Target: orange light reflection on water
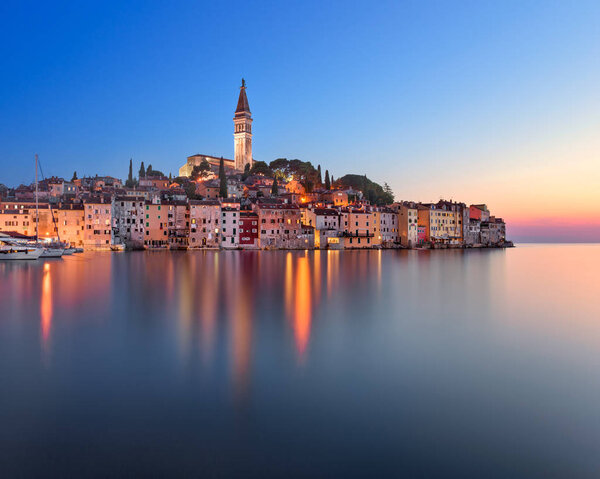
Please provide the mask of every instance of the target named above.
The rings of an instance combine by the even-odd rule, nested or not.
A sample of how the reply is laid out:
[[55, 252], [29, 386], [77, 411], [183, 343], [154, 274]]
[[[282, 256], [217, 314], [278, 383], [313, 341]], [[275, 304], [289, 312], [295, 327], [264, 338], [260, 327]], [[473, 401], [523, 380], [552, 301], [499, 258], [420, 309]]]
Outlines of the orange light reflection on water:
[[301, 360], [303, 361], [310, 335], [312, 306], [310, 274], [309, 261], [307, 257], [298, 258], [297, 265], [295, 291], [294, 324], [294, 328], [297, 351]]
[[42, 291], [40, 305], [41, 329], [42, 348], [46, 353], [48, 352], [52, 319], [53, 308], [52, 299], [52, 295], [51, 272], [49, 263], [45, 263], [44, 266], [42, 284]]

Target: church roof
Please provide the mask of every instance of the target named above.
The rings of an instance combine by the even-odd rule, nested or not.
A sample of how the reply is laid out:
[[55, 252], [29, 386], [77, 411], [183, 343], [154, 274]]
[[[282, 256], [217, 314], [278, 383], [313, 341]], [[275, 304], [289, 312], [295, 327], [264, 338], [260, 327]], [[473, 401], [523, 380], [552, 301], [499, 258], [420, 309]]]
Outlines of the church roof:
[[242, 85], [240, 88], [240, 93], [237, 106], [235, 113], [250, 113], [249, 105], [246, 93], [246, 88], [244, 79], [242, 79]]

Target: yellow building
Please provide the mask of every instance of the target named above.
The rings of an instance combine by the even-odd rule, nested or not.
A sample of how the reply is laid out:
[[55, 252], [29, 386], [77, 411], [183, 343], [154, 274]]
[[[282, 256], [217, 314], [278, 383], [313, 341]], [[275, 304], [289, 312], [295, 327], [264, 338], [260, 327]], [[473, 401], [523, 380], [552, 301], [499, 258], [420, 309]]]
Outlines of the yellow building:
[[381, 245], [380, 222], [379, 213], [363, 209], [354, 209], [350, 208], [341, 212], [342, 219], [340, 228], [343, 230], [344, 248], [371, 248]]
[[60, 206], [56, 213], [56, 221], [60, 240], [73, 247], [84, 247], [84, 227], [85, 223], [84, 216], [84, 206], [81, 204], [66, 204]]

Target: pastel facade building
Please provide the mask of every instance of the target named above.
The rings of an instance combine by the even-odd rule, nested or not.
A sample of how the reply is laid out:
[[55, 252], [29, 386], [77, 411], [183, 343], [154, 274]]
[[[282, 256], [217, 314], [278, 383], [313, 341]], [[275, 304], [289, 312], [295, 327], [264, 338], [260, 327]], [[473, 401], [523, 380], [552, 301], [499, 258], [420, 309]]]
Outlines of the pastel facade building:
[[169, 248], [174, 249], [187, 249], [189, 241], [189, 224], [190, 226], [188, 203], [184, 201], [164, 201], [162, 204], [164, 210], [166, 210]]
[[399, 237], [401, 245], [407, 248], [414, 248], [418, 243], [418, 218], [417, 207], [415, 203], [405, 202], [398, 206], [398, 223]]
[[341, 227], [344, 240], [344, 247], [353, 249], [358, 248], [369, 248], [380, 245], [381, 241], [379, 233], [379, 227], [377, 219], [377, 215], [365, 209], [357, 209], [349, 208], [341, 211]]
[[144, 197], [124, 196], [116, 196], [113, 202], [113, 226], [114, 240], [115, 244], [120, 244], [124, 245], [128, 248], [141, 248], [144, 244], [145, 231], [144, 218], [144, 208], [145, 202]]
[[380, 233], [382, 245], [390, 247], [399, 242], [398, 215], [396, 212], [390, 209], [385, 208], [380, 211]]
[[169, 246], [168, 223], [168, 212], [162, 204], [156, 203], [146, 202], [144, 206], [144, 225], [145, 229], [144, 240], [144, 246], [147, 248], [166, 248]]
[[220, 246], [219, 237], [221, 206], [220, 202], [216, 200], [189, 200], [189, 206], [190, 228], [188, 244], [190, 248], [216, 248]]
[[80, 248], [84, 247], [85, 224], [85, 212], [84, 205], [80, 203], [77, 204], [71, 203], [61, 204], [58, 209], [56, 221], [60, 240], [70, 246]]
[[313, 243], [315, 248], [326, 248], [331, 244], [339, 245], [340, 229], [340, 214], [338, 210], [331, 208], [316, 208], [308, 209], [302, 209], [302, 225], [313, 226], [314, 230], [313, 234], [314, 236]]
[[474, 204], [469, 206], [469, 214], [470, 218], [473, 218], [485, 222], [489, 221], [490, 215], [487, 205], [483, 204], [478, 204], [476, 205]]
[[220, 236], [221, 240], [221, 247], [227, 249], [235, 248], [239, 247], [240, 210], [238, 205], [236, 206], [222, 206], [221, 211], [221, 232]]
[[265, 203], [259, 201], [255, 205], [255, 211], [258, 215], [259, 219], [259, 246], [262, 248], [304, 248], [303, 242], [299, 238], [301, 223], [301, 215], [300, 208], [296, 205]]
[[110, 196], [101, 195], [86, 198], [84, 201], [84, 248], [89, 249], [109, 249], [113, 242], [112, 215], [112, 201]]

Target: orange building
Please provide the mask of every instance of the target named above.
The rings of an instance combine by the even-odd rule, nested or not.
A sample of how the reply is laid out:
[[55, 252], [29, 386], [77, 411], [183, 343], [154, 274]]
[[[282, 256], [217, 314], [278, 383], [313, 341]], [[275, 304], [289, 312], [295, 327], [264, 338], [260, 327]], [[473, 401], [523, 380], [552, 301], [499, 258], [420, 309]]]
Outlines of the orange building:
[[168, 210], [164, 205], [146, 202], [144, 209], [144, 217], [145, 227], [144, 246], [147, 248], [155, 248], [168, 247], [169, 245], [168, 228]]
[[64, 242], [72, 247], [84, 247], [84, 241], [85, 224], [84, 215], [84, 205], [80, 204], [65, 204], [60, 206], [56, 213], [57, 218], [56, 219], [59, 237], [62, 242]]
[[365, 209], [359, 209], [349, 208], [341, 211], [341, 223], [340, 228], [343, 232], [344, 244], [344, 248], [369, 248], [379, 246], [381, 242], [379, 214]]

